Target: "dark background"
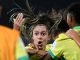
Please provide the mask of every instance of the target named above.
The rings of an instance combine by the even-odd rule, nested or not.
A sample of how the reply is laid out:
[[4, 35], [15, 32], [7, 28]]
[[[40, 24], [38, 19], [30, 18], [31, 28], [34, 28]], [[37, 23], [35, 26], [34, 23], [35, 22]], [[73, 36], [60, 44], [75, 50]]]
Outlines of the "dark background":
[[[73, 2], [78, 2], [80, 0], [29, 0], [30, 5], [33, 9], [34, 7], [36, 11], [38, 10], [45, 11], [50, 10], [48, 9], [55, 8], [64, 9], [65, 8]], [[0, 21], [0, 24], [7, 25], [5, 26], [12, 27], [11, 21], [10, 23], [9, 20], [9, 15], [7, 15], [7, 12], [11, 10], [12, 8], [16, 8], [16, 6], [17, 8], [16, 3], [21, 7], [25, 9], [27, 9], [26, 4], [26, 0], [0, 0], [0, 4], [4, 5], [3, 6], [3, 15], [2, 13], [3, 19], [0, 19], [1, 20], [3, 21]]]

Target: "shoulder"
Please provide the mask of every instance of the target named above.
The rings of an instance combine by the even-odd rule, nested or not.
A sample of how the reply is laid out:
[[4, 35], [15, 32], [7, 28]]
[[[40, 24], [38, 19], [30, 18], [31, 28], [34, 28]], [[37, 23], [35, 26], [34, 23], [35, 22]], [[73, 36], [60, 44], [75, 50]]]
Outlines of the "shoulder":
[[8, 27], [2, 26], [0, 26], [0, 34], [1, 32], [8, 35], [8, 34], [12, 34], [15, 35], [13, 34], [18, 35], [19, 33], [19, 32], [15, 30]]
[[5, 40], [10, 41], [10, 43], [13, 43], [13, 41], [17, 41], [19, 36], [19, 32], [17, 31], [4, 26], [0, 26], [0, 38], [4, 39]]
[[57, 38], [55, 40], [56, 42], [60, 41], [58, 42], [63, 41], [69, 39], [71, 39], [64, 33], [60, 33], [62, 34], [59, 34]]

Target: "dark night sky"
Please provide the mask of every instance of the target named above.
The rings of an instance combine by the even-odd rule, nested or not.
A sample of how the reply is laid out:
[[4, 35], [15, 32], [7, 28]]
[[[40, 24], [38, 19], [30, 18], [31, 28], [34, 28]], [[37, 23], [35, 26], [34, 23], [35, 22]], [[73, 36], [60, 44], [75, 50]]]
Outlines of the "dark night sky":
[[[48, 10], [52, 8], [66, 8], [70, 3], [79, 1], [79, 0], [28, 0], [30, 4], [31, 7], [35, 8], [36, 10], [42, 10], [42, 11]], [[17, 6], [15, 5], [15, 1], [17, 4], [20, 5], [21, 7], [26, 9], [26, 3], [25, 3], [26, 0], [0, 0], [0, 3], [4, 5], [4, 14], [5, 15], [4, 18], [5, 18], [4, 23], [5, 25], [9, 25], [9, 23], [8, 23], [9, 21], [8, 20], [9, 20], [9, 18], [8, 15], [5, 13], [11, 9]], [[7, 16], [7, 17], [6, 17]]]
[[[46, 9], [54, 7], [52, 8], [63, 8], [67, 7], [70, 3], [75, 2], [80, 0], [29, 0], [31, 6], [38, 7], [38, 8], [42, 8]], [[24, 3], [25, 1], [25, 0], [23, 0], [20, 2], [26, 4]], [[19, 2], [17, 2], [21, 0], [15, 0], [18, 4]], [[23, 1], [23, 2], [22, 2], [22, 1]]]
[[[53, 8], [51, 7], [56, 8], [66, 8], [70, 3], [75, 2], [80, 0], [28, 0], [31, 6], [33, 7], [42, 8], [40, 9], [44, 9]], [[2, 1], [6, 8], [9, 9], [13, 7], [14, 7], [15, 3], [15, 2], [21, 6], [25, 8], [26, 8], [25, 4], [26, 5], [25, 1], [26, 3], [26, 0], [0, 0], [1, 1]]]

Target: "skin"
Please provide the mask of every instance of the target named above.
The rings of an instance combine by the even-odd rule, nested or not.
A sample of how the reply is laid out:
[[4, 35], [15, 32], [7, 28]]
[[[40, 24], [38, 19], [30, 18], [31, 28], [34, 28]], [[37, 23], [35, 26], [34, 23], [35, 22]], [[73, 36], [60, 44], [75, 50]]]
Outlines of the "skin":
[[13, 29], [20, 31], [20, 28], [24, 20], [23, 18], [23, 14], [21, 13], [19, 13], [16, 18], [17, 19], [14, 19]]
[[33, 32], [33, 37], [32, 35], [33, 42], [35, 46], [36, 49], [41, 50], [45, 50], [46, 45], [49, 39], [48, 30], [47, 31], [46, 26], [42, 25], [42, 26], [37, 25], [34, 29]]
[[35, 54], [40, 56], [41, 59], [45, 54], [46, 56], [47, 52], [48, 51], [45, 51], [46, 46], [48, 41], [50, 38], [48, 32], [48, 31], [45, 25], [41, 24], [39, 24], [35, 26], [32, 33], [32, 37], [33, 43], [32, 41], [33, 47], [35, 49], [27, 49], [27, 52], [31, 54], [34, 54], [35, 56]]
[[75, 19], [76, 18], [72, 17], [68, 12], [67, 17], [67, 23], [69, 26], [71, 28], [75, 26], [76, 26]]
[[80, 37], [77, 32], [71, 29], [69, 29], [66, 33], [66, 35], [73, 39], [77, 44], [80, 48]]
[[[48, 31], [46, 26], [42, 24], [43, 25], [39, 25], [35, 26], [35, 27], [32, 32], [33, 32], [32, 37], [33, 42], [36, 47], [37, 48], [36, 44], [37, 46], [38, 44], [38, 42], [41, 41], [42, 43], [40, 44], [44, 45], [42, 47], [43, 47], [42, 50], [45, 46], [44, 46], [45, 44], [46, 45], [48, 40], [49, 40], [49, 36]], [[19, 13], [14, 21], [13, 28], [13, 29], [20, 30], [20, 26], [21, 26], [24, 20], [23, 18], [23, 14], [21, 13]]]
[[[80, 45], [80, 38], [79, 34], [75, 31], [71, 29], [69, 29], [66, 33], [66, 35], [73, 39], [77, 44], [79, 47]], [[71, 16], [70, 15], [68, 12], [67, 17], [67, 22], [70, 27], [71, 28], [75, 26], [77, 26], [77, 24], [75, 22], [75, 18]]]
[[[50, 35], [48, 34], [48, 30], [46, 25], [42, 24], [39, 24], [35, 26], [32, 32], [32, 38], [31, 38], [33, 42], [31, 43], [30, 43], [33, 47], [35, 49], [30, 49], [30, 48], [25, 51], [31, 54], [35, 54], [34, 55], [36, 54], [40, 56], [41, 57], [42, 57], [47, 54], [47, 50], [46, 52], [45, 50], [48, 40], [50, 40]], [[24, 20], [23, 18], [23, 14], [21, 13], [19, 13], [16, 18], [14, 22], [14, 24], [13, 28], [17, 30], [20, 30], [20, 26], [21, 26]]]

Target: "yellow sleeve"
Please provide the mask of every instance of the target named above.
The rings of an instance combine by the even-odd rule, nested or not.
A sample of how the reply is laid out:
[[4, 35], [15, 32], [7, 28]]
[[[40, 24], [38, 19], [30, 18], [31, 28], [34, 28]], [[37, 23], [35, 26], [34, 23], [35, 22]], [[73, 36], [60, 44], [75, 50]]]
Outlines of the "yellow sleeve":
[[15, 50], [16, 54], [16, 60], [29, 60], [29, 58], [24, 46], [24, 45], [21, 38], [20, 37], [18, 41], [17, 39], [16, 46], [16, 52]]
[[48, 50], [49, 54], [53, 57], [52, 58], [56, 59], [62, 55], [63, 51], [61, 45], [62, 45], [59, 41], [59, 43], [55, 41], [52, 45], [52, 47]]

